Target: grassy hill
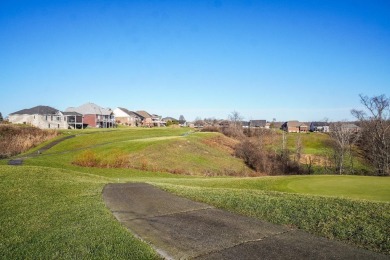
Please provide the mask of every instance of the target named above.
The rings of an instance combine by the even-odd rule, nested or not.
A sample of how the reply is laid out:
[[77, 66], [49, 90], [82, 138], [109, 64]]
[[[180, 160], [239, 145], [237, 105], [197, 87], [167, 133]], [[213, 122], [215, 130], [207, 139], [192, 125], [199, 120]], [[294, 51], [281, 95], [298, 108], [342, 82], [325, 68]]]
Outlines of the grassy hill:
[[[322, 176], [232, 177], [222, 176], [233, 172], [248, 176], [254, 174], [239, 160], [231, 156], [234, 141], [215, 133], [188, 133], [188, 129], [127, 129], [80, 131], [66, 131], [66, 134], [78, 134], [75, 138], [69, 139], [53, 147], [40, 156], [26, 159], [22, 167], [0, 166], [0, 210], [5, 213], [0, 215], [0, 259], [25, 258], [124, 258], [151, 259], [157, 256], [150, 247], [136, 239], [121, 226], [105, 207], [101, 197], [102, 188], [106, 183], [119, 182], [147, 182], [178, 194], [236, 212], [276, 223], [297, 227], [322, 236], [347, 242], [372, 250], [390, 254], [390, 188], [390, 178], [355, 176]], [[76, 162], [90, 155], [97, 160], [90, 168], [82, 166]], [[135, 163], [144, 159], [147, 163], [144, 167]], [[119, 161], [123, 164], [113, 164]], [[0, 164], [8, 163], [3, 160]]]

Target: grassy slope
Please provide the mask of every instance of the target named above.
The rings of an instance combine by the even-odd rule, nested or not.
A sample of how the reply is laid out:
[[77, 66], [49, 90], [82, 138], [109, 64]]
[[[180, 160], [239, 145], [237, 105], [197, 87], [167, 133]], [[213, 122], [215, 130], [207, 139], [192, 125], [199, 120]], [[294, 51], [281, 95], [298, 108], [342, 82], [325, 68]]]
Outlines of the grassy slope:
[[[98, 163], [101, 167], [116, 168], [116, 164], [124, 164], [124, 168], [130, 168], [147, 170], [156, 172], [158, 171], [180, 173], [191, 175], [227, 175], [231, 174], [245, 176], [254, 174], [241, 160], [231, 156], [228, 152], [219, 147], [207, 145], [202, 141], [215, 138], [217, 134], [203, 133], [196, 133], [182, 136], [188, 130], [176, 129], [145, 129], [141, 130], [135, 129], [128, 129], [111, 132], [107, 132], [78, 136], [68, 140], [55, 146], [47, 152], [48, 156], [44, 155], [38, 158], [26, 160], [26, 164], [38, 165], [56, 167], [60, 166], [73, 169], [78, 169], [71, 164], [83, 159], [86, 151], [91, 152], [99, 162]], [[226, 138], [219, 134], [217, 136], [221, 138]]]
[[119, 259], [148, 259], [157, 258], [156, 254], [145, 244], [136, 239], [120, 225], [105, 207], [101, 197], [101, 192], [104, 185], [108, 180], [102, 177], [92, 176], [71, 171], [40, 167], [22, 167], [0, 166], [0, 210], [1, 214], [0, 221], [1, 225], [0, 234], [1, 241], [0, 246], [0, 259], [19, 259], [23, 258], [38, 259], [58, 258], [65, 259], [96, 258]]
[[292, 150], [294, 150], [296, 146], [297, 139], [300, 135], [303, 148], [303, 153], [308, 154], [318, 155], [322, 155], [326, 154], [326, 152], [330, 150], [329, 143], [329, 137], [327, 134], [321, 133], [307, 133], [301, 134], [293, 133], [289, 133], [286, 138], [287, 140], [287, 147]]
[[[91, 180], [88, 185], [101, 191], [104, 182], [142, 181], [155, 184], [182, 195], [247, 215], [258, 217], [273, 222], [296, 226], [317, 234], [350, 242], [372, 250], [390, 253], [389, 228], [390, 222], [389, 193], [390, 178], [347, 176], [304, 176], [245, 178], [207, 178], [192, 176], [185, 176], [129, 169], [107, 169], [80, 167], [70, 164], [81, 151], [71, 151], [78, 148], [86, 148], [91, 145], [113, 142], [117, 143], [103, 145], [93, 148], [97, 153], [109, 155], [115, 149], [132, 153], [137, 153], [159, 149], [164, 153], [168, 151], [163, 149], [166, 143], [179, 139], [189, 140], [203, 147], [203, 143], [198, 141], [214, 134], [181, 136], [186, 131], [174, 129], [135, 129], [133, 130], [119, 130], [112, 132], [98, 132], [73, 138], [52, 148], [50, 152], [55, 152], [59, 154], [45, 155], [27, 160], [25, 164], [66, 169], [61, 171], [51, 170], [52, 174], [63, 176], [54, 182], [62, 187], [61, 182], [67, 182], [66, 173]], [[53, 178], [40, 179], [41, 184], [29, 187], [37, 200], [57, 196], [58, 190], [45, 189], [40, 190], [40, 186], [50, 186], [53, 182]], [[91, 196], [86, 212], [79, 207], [67, 209], [71, 215], [84, 214], [90, 210], [107, 214], [98, 192], [97, 196]], [[279, 191], [351, 197], [356, 199], [381, 200], [387, 202], [375, 202], [283, 193]], [[104, 220], [94, 217], [85, 219], [85, 225], [98, 226], [104, 222], [112, 228], [113, 220], [108, 213]], [[2, 234], [6, 239], [7, 245], [11, 244], [16, 256], [22, 256], [35, 251], [31, 248], [27, 249], [22, 248], [23, 244], [12, 244], [7, 237]], [[17, 206], [9, 196], [3, 201], [16, 216], [24, 211], [23, 207]], [[72, 202], [72, 196], [83, 197], [83, 187], [72, 191], [73, 196], [61, 195], [63, 201], [68, 205]], [[61, 240], [54, 240], [52, 247], [61, 249], [64, 243], [74, 243], [70, 234]], [[58, 229], [54, 232], [72, 233], [72, 227], [75, 223], [73, 218], [64, 218], [62, 223], [68, 223], [70, 230]], [[39, 177], [37, 173], [30, 173], [32, 168], [27, 168], [24, 172], [28, 180]], [[108, 243], [117, 236], [121, 237], [123, 230], [114, 229], [112, 237], [107, 237]], [[93, 230], [85, 235], [92, 241], [100, 234], [98, 230]], [[60, 206], [49, 211], [51, 216], [63, 213]], [[32, 206], [34, 216], [45, 215], [37, 206]], [[13, 182], [12, 178], [4, 182], [5, 192], [13, 192], [8, 183]], [[15, 168], [0, 168], [0, 174], [13, 174], [10, 170]], [[377, 192], [372, 197], [372, 187], [382, 187], [382, 193]], [[347, 187], [356, 186], [350, 189], [337, 185], [343, 177]], [[14, 225], [24, 227], [24, 221], [16, 218]], [[37, 231], [37, 237], [41, 237], [37, 243], [44, 243], [44, 235]], [[181, 164], [181, 152], [172, 163]], [[128, 245], [138, 247], [139, 242], [129, 240]], [[40, 226], [38, 217], [32, 219], [31, 223]], [[24, 237], [23, 231], [20, 229], [14, 232], [20, 237]], [[101, 254], [120, 254], [111, 251], [103, 250]], [[214, 165], [225, 160], [208, 162]], [[222, 157], [223, 152], [212, 150]], [[8, 219], [1, 216], [0, 221], [4, 222]], [[151, 250], [142, 248], [141, 253]], [[14, 177], [21, 180], [20, 173]], [[326, 181], [326, 188], [320, 185]], [[153, 142], [148, 142], [148, 138], [152, 138]], [[48, 251], [42, 255], [52, 254]], [[231, 158], [226, 152], [226, 158]], [[193, 151], [199, 153], [198, 148]]]

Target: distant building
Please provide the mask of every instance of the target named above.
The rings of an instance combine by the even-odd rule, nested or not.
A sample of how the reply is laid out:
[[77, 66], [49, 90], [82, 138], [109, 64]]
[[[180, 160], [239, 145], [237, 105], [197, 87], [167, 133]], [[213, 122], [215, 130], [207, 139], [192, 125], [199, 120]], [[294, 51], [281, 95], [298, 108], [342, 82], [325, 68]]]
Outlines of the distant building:
[[252, 128], [265, 128], [267, 122], [265, 121], [267, 120], [250, 120], [249, 122], [249, 126]]
[[66, 109], [66, 112], [75, 112], [83, 115], [84, 121], [84, 123], [88, 124], [88, 126], [95, 128], [110, 128], [115, 127], [115, 117], [112, 110], [109, 108], [104, 108], [97, 105], [93, 103], [87, 103], [78, 107], [70, 107]]
[[348, 131], [356, 133], [358, 133], [361, 129], [360, 127], [352, 123], [345, 123], [347, 124], [343, 124], [341, 127], [343, 131]]
[[136, 111], [135, 113], [141, 116], [142, 120], [141, 122], [142, 126], [147, 127], [158, 127], [165, 126], [166, 124], [166, 123], [163, 119], [162, 121], [162, 116], [161, 116], [154, 114], [150, 114], [147, 112], [143, 110], [139, 110], [141, 111]]
[[304, 123], [297, 121], [293, 120], [295, 121], [289, 121], [282, 124], [281, 129], [289, 133], [293, 133], [308, 132], [308, 126]]
[[22, 124], [31, 125], [43, 129], [61, 129], [78, 128], [78, 129], [86, 127], [86, 125], [83, 121], [83, 117], [81, 114], [74, 112], [71, 113], [67, 112], [62, 112], [52, 107], [48, 106], [37, 106], [35, 107], [21, 110], [10, 114], [9, 117], [9, 122], [16, 124]]
[[313, 132], [329, 132], [329, 123], [325, 122], [311, 122], [310, 127], [310, 131]]
[[115, 118], [116, 123], [130, 126], [137, 127], [135, 126], [140, 126], [142, 121], [142, 117], [136, 113], [132, 111], [130, 111], [124, 108], [119, 107], [113, 110], [113, 111]]

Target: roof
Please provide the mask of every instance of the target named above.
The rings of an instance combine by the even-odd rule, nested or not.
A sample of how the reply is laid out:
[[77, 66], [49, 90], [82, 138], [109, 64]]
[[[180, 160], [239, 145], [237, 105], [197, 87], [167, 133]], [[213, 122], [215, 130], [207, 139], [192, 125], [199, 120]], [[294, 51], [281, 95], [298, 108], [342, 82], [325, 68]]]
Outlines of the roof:
[[77, 107], [70, 107], [66, 109], [66, 112], [76, 112], [80, 113], [84, 115], [87, 114], [106, 115], [110, 115], [112, 114], [112, 110], [108, 108], [103, 108], [93, 103], [87, 103]]
[[257, 127], [264, 127], [266, 124], [266, 120], [250, 120], [250, 126]]
[[144, 111], [137, 111], [135, 112], [144, 118], [152, 118], [152, 114], [151, 116], [148, 112]]
[[249, 126], [249, 122], [247, 121], [241, 121], [242, 126]]
[[311, 125], [316, 127], [321, 126], [329, 126], [329, 123], [327, 122], [311, 122]]
[[59, 110], [49, 106], [44, 106], [40, 105], [35, 107], [27, 109], [23, 109], [19, 111], [12, 113], [9, 115], [20, 114], [27, 114], [31, 115], [38, 114], [42, 115], [49, 114], [56, 114]]
[[62, 112], [63, 115], [70, 116], [82, 116], [82, 114], [75, 112]]
[[295, 121], [288, 121], [287, 123], [288, 127], [299, 127], [302, 123], [299, 122], [299, 121], [293, 120]]
[[178, 120], [172, 117], [166, 117], [162, 119], [165, 121], [178, 121]]
[[348, 124], [343, 124], [341, 127], [345, 129], [359, 129], [360, 127], [356, 125], [351, 123], [346, 123]]
[[118, 108], [128, 115], [131, 116], [137, 117], [141, 117], [140, 115], [134, 112], [121, 107], [118, 107]]

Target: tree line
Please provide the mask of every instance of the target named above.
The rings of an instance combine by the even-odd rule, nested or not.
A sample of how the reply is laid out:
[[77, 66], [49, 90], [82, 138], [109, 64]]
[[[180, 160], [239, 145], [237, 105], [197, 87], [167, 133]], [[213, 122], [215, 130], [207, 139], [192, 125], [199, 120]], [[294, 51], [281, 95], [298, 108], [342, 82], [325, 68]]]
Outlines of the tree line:
[[[329, 174], [331, 172], [341, 174], [358, 174], [355, 164], [356, 161], [354, 157], [357, 152], [365, 159], [365, 163], [370, 165], [372, 168], [362, 173], [383, 176], [390, 176], [390, 99], [384, 95], [375, 96], [371, 97], [360, 95], [360, 100], [365, 110], [351, 110], [352, 115], [358, 120], [359, 130], [349, 128], [346, 121], [330, 123], [330, 130], [329, 134], [331, 142], [332, 151], [328, 158], [330, 163], [324, 167]], [[310, 157], [302, 161], [302, 153], [303, 147], [300, 133], [296, 137], [295, 148], [291, 150], [286, 147], [286, 134], [283, 130], [281, 136], [274, 131], [267, 129], [243, 129], [241, 123], [243, 118], [238, 112], [234, 111], [229, 116], [229, 126], [221, 129], [224, 134], [235, 138], [241, 141], [236, 148], [236, 155], [244, 160], [248, 166], [257, 171], [272, 175], [279, 174], [311, 174], [313, 171], [313, 164]]]

